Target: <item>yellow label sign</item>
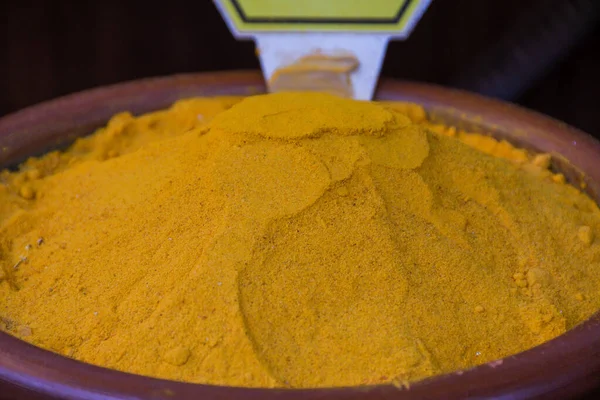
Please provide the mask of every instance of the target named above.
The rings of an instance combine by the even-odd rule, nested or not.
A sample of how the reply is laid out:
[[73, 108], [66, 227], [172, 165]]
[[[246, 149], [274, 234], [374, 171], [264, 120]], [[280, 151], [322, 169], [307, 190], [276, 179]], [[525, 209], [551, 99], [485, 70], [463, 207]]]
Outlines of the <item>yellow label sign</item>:
[[392, 36], [405, 36], [414, 26], [429, 4], [431, 0], [214, 0], [233, 31], [239, 36], [245, 36], [261, 32], [300, 32], [304, 31], [335, 32], [388, 32]]

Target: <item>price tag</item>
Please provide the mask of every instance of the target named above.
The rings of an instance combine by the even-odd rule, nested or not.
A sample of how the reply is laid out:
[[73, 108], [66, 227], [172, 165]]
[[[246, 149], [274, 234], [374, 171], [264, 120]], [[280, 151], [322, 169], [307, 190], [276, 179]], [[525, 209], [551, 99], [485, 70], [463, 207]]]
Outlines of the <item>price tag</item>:
[[282, 90], [322, 90], [360, 99], [370, 99], [373, 94], [389, 39], [406, 39], [429, 5], [430, 0], [214, 0], [233, 34], [238, 38], [255, 40], [264, 76], [271, 91]]

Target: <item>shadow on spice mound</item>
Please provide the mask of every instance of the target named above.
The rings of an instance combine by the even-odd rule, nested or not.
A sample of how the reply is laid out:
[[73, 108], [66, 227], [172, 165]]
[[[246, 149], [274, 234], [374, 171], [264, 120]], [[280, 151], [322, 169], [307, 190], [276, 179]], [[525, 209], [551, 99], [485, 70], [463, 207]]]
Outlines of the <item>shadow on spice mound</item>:
[[2, 265], [0, 276], [0, 328], [37, 346], [97, 365], [155, 377], [210, 384], [261, 387], [323, 387], [411, 381], [484, 363], [533, 347], [565, 332], [600, 308], [598, 265], [600, 249], [594, 234], [600, 227], [600, 215], [596, 203], [549, 170], [549, 155], [536, 155], [484, 136], [430, 124], [421, 108], [411, 104], [359, 102], [315, 93], [282, 93], [245, 98], [188, 99], [175, 103], [170, 109], [136, 117], [123, 112], [91, 136], [79, 139], [67, 150], [27, 160], [17, 172], [3, 171], [0, 198]]

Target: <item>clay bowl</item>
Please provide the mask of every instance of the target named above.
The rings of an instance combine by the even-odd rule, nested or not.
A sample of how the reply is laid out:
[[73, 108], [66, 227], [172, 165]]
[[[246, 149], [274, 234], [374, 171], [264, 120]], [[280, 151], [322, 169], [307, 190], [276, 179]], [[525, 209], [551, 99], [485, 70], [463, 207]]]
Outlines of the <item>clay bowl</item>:
[[[558, 338], [528, 351], [468, 370], [431, 378], [403, 388], [386, 385], [356, 388], [297, 390], [250, 389], [189, 384], [132, 375], [81, 363], [32, 346], [0, 332], [0, 398], [24, 397], [28, 398], [129, 399], [136, 398], [169, 399], [195, 398], [212, 399], [237, 398], [244, 399], [372, 399], [479, 398], [492, 396], [505, 399], [542, 398], [567, 398], [581, 394], [600, 384], [600, 313]], [[21, 161], [25, 157], [63, 145], [105, 123], [111, 115], [123, 110], [139, 113], [166, 107], [174, 101], [185, 97], [259, 93], [265, 90], [260, 75], [254, 72], [235, 72], [187, 75], [145, 80], [86, 91], [31, 107], [0, 119], [0, 162], [5, 166]], [[523, 147], [562, 155], [573, 162], [572, 166], [559, 160], [552, 167], [564, 172], [572, 182], [586, 181], [589, 193], [597, 199], [600, 186], [600, 144], [590, 136], [552, 119], [517, 107], [471, 94], [430, 85], [384, 80], [377, 93], [377, 99], [410, 101], [424, 105], [432, 119], [507, 139]]]

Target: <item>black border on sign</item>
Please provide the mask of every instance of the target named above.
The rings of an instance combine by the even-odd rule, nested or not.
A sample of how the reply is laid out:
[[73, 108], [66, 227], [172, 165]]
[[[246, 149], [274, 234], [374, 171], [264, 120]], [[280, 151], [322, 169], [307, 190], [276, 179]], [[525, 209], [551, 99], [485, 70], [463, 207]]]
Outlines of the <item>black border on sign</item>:
[[261, 17], [248, 17], [237, 0], [231, 0], [231, 2], [240, 16], [243, 22], [248, 23], [275, 23], [298, 24], [394, 24], [398, 23], [412, 2], [412, 0], [407, 0], [397, 13], [393, 18], [331, 18], [327, 17], [321, 18], [283, 18]]

